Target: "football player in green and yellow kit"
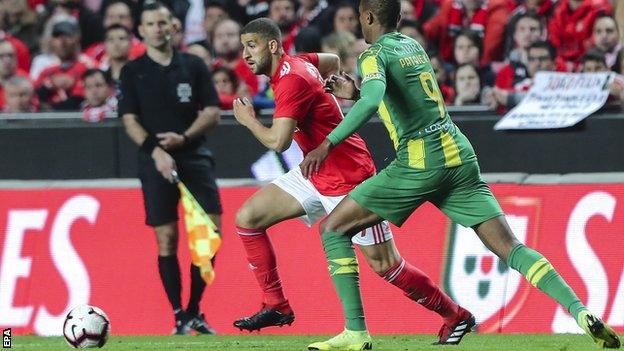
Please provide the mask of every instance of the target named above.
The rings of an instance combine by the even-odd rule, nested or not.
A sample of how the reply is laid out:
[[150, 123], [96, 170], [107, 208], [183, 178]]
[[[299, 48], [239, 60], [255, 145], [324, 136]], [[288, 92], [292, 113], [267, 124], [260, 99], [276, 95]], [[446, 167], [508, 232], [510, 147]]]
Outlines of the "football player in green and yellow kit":
[[[476, 155], [468, 140], [450, 119], [427, 54], [418, 42], [396, 31], [400, 10], [400, 0], [361, 0], [359, 10], [362, 29], [366, 41], [373, 45], [359, 56], [358, 63], [363, 80], [359, 90], [347, 75], [329, 77], [325, 88], [338, 97], [357, 100], [345, 118], [326, 138], [319, 147], [307, 154], [300, 166], [305, 177], [318, 171], [323, 161], [333, 148], [361, 127], [377, 112], [384, 123], [396, 150], [396, 159], [378, 174], [359, 185], [341, 202], [320, 225], [326, 256], [330, 262], [336, 261], [336, 249], [350, 243], [352, 235], [385, 219], [399, 226], [423, 203], [429, 201], [454, 221], [466, 227], [472, 227], [485, 245], [511, 267], [524, 275], [529, 282], [555, 300], [573, 316], [579, 325], [601, 348], [620, 348], [620, 341], [614, 331], [583, 305], [577, 296], [544, 256], [520, 243], [513, 234], [497, 201], [481, 177]], [[341, 337], [310, 345], [311, 350], [357, 349], [357, 341]], [[463, 323], [441, 330], [440, 341], [445, 344], [463, 336], [467, 331], [469, 325]], [[391, 277], [399, 276], [406, 265], [394, 260], [394, 255], [388, 254], [378, 260], [385, 264]]]

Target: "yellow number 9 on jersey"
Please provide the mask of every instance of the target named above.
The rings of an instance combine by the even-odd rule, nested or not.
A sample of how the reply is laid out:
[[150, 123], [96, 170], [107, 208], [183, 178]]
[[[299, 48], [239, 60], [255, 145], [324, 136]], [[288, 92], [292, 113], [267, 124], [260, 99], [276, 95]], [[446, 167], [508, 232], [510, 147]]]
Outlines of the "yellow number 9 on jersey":
[[446, 114], [446, 110], [444, 100], [437, 84], [436, 80], [430, 72], [424, 72], [419, 75], [420, 81], [424, 91], [430, 99], [437, 103], [440, 114], [440, 118], [444, 118]]

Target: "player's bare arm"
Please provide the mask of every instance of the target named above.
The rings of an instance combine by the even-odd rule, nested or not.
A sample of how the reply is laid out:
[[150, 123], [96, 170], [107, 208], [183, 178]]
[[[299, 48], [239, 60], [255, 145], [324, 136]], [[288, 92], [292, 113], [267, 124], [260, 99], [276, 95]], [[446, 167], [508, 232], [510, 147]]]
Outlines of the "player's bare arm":
[[385, 83], [379, 80], [372, 80], [364, 84], [361, 91], [362, 97], [353, 106], [347, 115], [342, 121], [327, 137], [319, 146], [306, 155], [300, 166], [303, 175], [307, 178], [313, 174], [318, 172], [323, 162], [327, 157], [332, 148], [354, 133], [368, 121], [376, 112], [381, 102], [385, 92]]
[[[176, 164], [172, 157], [165, 150], [160, 147], [155, 147], [150, 155], [154, 160], [157, 170], [169, 181], [173, 181], [171, 172], [176, 169]], [[122, 120], [127, 134], [137, 145], [141, 146], [145, 142], [149, 135], [143, 127], [138, 121], [138, 116], [134, 114], [123, 114]]]
[[318, 57], [318, 67], [317, 67], [323, 78], [327, 78], [335, 74], [339, 74], [341, 66], [340, 63], [340, 59], [337, 55], [328, 53], [317, 53]]
[[351, 100], [358, 100], [360, 96], [360, 91], [356, 85], [355, 80], [349, 75], [344, 72], [339, 73], [341, 74], [333, 74], [325, 80], [325, 91], [331, 93], [337, 97], [342, 99]]
[[159, 140], [159, 145], [166, 150], [173, 150], [184, 146], [184, 144], [194, 140], [213, 129], [220, 122], [220, 111], [218, 107], [209, 106], [200, 111], [197, 118], [195, 120], [183, 134], [179, 134], [174, 132], [159, 133], [155, 135]]
[[287, 118], [280, 118], [274, 119], [270, 128], [265, 126], [257, 119], [252, 103], [246, 98], [239, 98], [234, 101], [234, 113], [235, 117], [240, 124], [248, 128], [259, 141], [268, 148], [277, 152], [282, 152], [289, 148], [292, 142], [297, 123], [295, 119]]

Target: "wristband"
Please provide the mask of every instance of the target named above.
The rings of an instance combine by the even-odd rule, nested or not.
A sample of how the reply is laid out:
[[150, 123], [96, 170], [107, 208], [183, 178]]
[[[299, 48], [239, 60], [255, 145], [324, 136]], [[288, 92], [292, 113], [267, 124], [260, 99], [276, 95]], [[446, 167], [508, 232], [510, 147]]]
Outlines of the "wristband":
[[190, 139], [186, 134], [182, 134], [183, 138], [183, 144], [182, 144], [183, 146], [187, 145], [190, 141]]
[[141, 145], [140, 150], [148, 154], [149, 155], [151, 155], [154, 149], [159, 146], [158, 140], [154, 136], [150, 135], [149, 135], [147, 137]]

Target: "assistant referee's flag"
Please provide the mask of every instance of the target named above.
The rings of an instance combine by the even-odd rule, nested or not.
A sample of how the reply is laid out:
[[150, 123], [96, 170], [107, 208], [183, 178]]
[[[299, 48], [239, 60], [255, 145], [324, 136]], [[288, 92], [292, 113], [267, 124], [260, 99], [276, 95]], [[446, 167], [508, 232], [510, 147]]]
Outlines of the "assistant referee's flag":
[[192, 263], [200, 268], [201, 275], [207, 284], [211, 284], [215, 277], [215, 272], [212, 265], [212, 260], [221, 245], [221, 239], [216, 226], [185, 185], [178, 179], [177, 174], [174, 170], [173, 176], [180, 191], [180, 197], [183, 205], [185, 222], [187, 232]]

